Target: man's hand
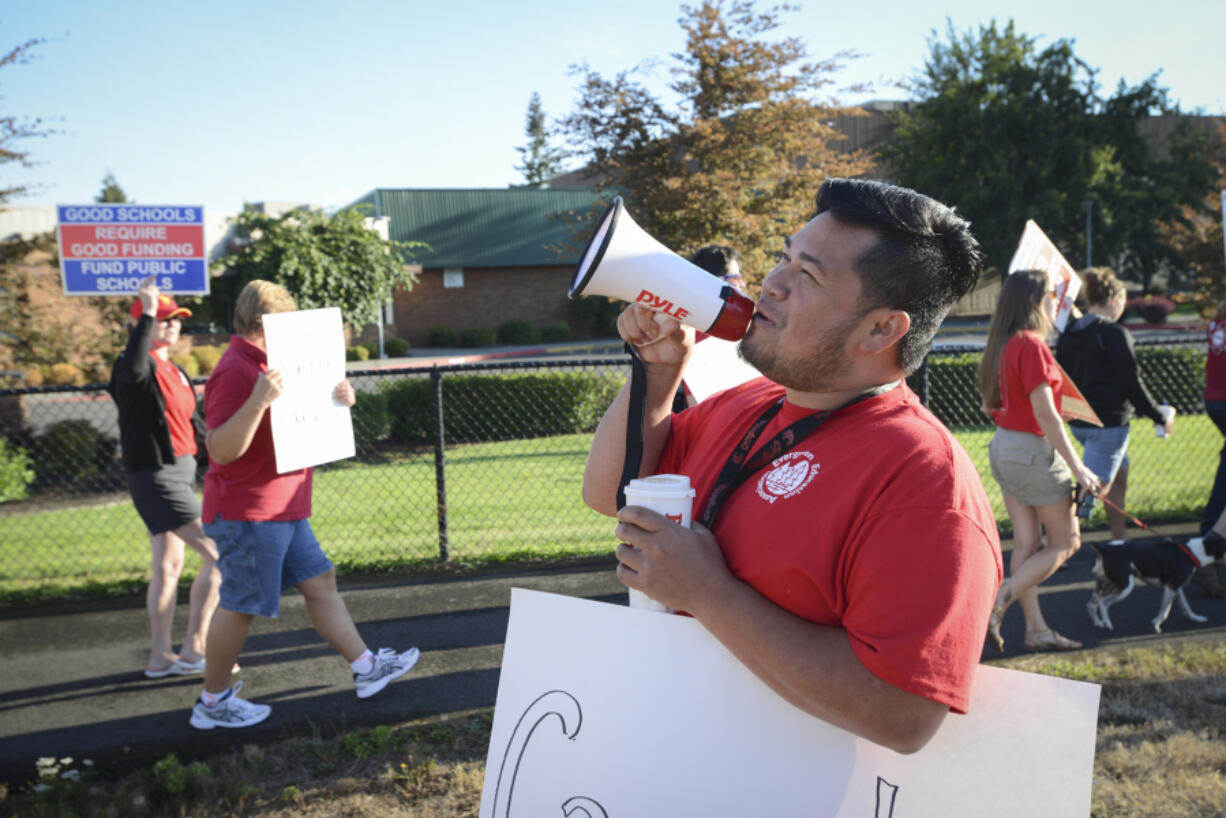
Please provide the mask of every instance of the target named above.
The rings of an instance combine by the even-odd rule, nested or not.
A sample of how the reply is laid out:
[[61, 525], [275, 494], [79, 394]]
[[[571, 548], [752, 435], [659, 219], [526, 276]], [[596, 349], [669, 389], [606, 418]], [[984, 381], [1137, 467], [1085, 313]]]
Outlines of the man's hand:
[[710, 531], [695, 521], [689, 530], [658, 513], [642, 507], [627, 505], [619, 511], [615, 536], [621, 541], [616, 554], [618, 561], [617, 576], [626, 586], [643, 592], [656, 601], [671, 607], [697, 616], [700, 608], [722, 598], [720, 587], [735, 580], [726, 565], [721, 550]]
[[156, 283], [157, 279], [156, 274], [150, 274], [140, 282], [137, 292], [138, 298], [142, 306], [142, 314], [151, 316], [156, 319], [159, 291]]
[[252, 397], [261, 411], [271, 405], [284, 391], [284, 379], [279, 370], [271, 369], [259, 376], [252, 390]]
[[354, 389], [348, 379], [345, 379], [336, 386], [332, 394], [333, 399], [348, 407], [354, 406], [356, 402], [356, 397]]
[[618, 317], [617, 324], [620, 337], [635, 348], [640, 358], [647, 367], [656, 366], [674, 368], [684, 366], [694, 343], [694, 331], [671, 317], [636, 303], [628, 306]]

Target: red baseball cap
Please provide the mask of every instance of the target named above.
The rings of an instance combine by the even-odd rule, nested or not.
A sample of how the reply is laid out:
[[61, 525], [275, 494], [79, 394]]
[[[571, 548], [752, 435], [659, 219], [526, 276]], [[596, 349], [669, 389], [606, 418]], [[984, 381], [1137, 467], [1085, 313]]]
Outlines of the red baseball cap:
[[[156, 319], [160, 321], [178, 317], [190, 317], [192, 314], [190, 310], [178, 306], [175, 301], [166, 295], [160, 294], [158, 298], [158, 306]], [[130, 314], [135, 319], [140, 317], [145, 313], [141, 302], [139, 298], [131, 307]]]

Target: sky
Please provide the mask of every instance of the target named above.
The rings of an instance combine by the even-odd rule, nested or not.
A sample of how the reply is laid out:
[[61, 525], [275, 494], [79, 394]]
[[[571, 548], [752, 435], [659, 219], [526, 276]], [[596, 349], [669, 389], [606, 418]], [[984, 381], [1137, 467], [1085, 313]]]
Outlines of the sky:
[[[38, 166], [0, 165], [0, 187], [22, 181], [40, 188], [12, 204], [75, 204], [93, 201], [110, 171], [131, 199], [144, 204], [203, 204], [208, 211], [235, 212], [246, 202], [306, 202], [331, 208], [348, 204], [374, 188], [499, 188], [524, 181], [518, 171], [528, 100], [536, 91], [550, 119], [569, 113], [578, 101], [572, 66], [585, 62], [605, 77], [655, 58], [655, 81], [663, 93], [672, 54], [684, 48], [680, 4], [663, 0], [467, 0], [317, 2], [313, 0], [216, 0], [210, 3], [122, 0], [0, 0], [0, 53], [32, 38], [45, 38], [29, 64], [0, 67], [0, 115], [38, 116], [62, 133], [21, 143]], [[922, 68], [934, 31], [943, 36], [947, 19], [960, 31], [1009, 20], [1043, 46], [1067, 37], [1109, 91], [1121, 80], [1136, 84], [1155, 73], [1183, 108], [1226, 114], [1226, 3], [1221, 0], [1101, 0], [813, 2], [782, 16], [781, 35], [801, 37], [816, 60], [849, 50], [859, 55], [834, 76], [840, 86], [877, 82], [873, 92], [836, 94], [842, 103], [907, 98], [897, 86]]]

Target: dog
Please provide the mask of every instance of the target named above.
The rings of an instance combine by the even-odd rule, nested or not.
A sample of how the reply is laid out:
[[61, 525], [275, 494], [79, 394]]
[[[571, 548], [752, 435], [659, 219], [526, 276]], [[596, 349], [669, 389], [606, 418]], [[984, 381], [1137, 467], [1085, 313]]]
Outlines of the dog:
[[1156, 615], [1151, 621], [1154, 633], [1161, 633], [1161, 627], [1169, 616], [1173, 602], [1177, 599], [1184, 614], [1191, 620], [1199, 623], [1207, 621], [1207, 617], [1196, 614], [1190, 607], [1183, 590], [1198, 568], [1226, 559], [1226, 539], [1212, 533], [1206, 536], [1181, 541], [1168, 537], [1157, 540], [1137, 540], [1102, 544], [1091, 543], [1097, 553], [1093, 572], [1097, 587], [1087, 604], [1089, 616], [1096, 627], [1109, 630], [1113, 628], [1108, 612], [1110, 606], [1125, 599], [1132, 592], [1136, 580], [1163, 588], [1163, 595]]

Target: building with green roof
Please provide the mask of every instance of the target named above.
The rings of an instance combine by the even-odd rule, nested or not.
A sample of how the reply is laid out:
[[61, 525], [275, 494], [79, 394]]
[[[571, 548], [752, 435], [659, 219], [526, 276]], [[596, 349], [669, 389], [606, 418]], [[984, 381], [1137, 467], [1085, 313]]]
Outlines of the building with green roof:
[[581, 334], [585, 328], [576, 326], [567, 294], [574, 269], [585, 244], [592, 214], [603, 206], [591, 188], [421, 189], [376, 188], [353, 203], [368, 207], [368, 216], [387, 220], [388, 239], [425, 242], [430, 249], [413, 251], [412, 265], [418, 269], [418, 283], [410, 290], [396, 292], [393, 303], [394, 333], [416, 345], [425, 344], [433, 327], [448, 327], [458, 334], [467, 329], [495, 329], [506, 320], [522, 320], [538, 327], [565, 321]]

